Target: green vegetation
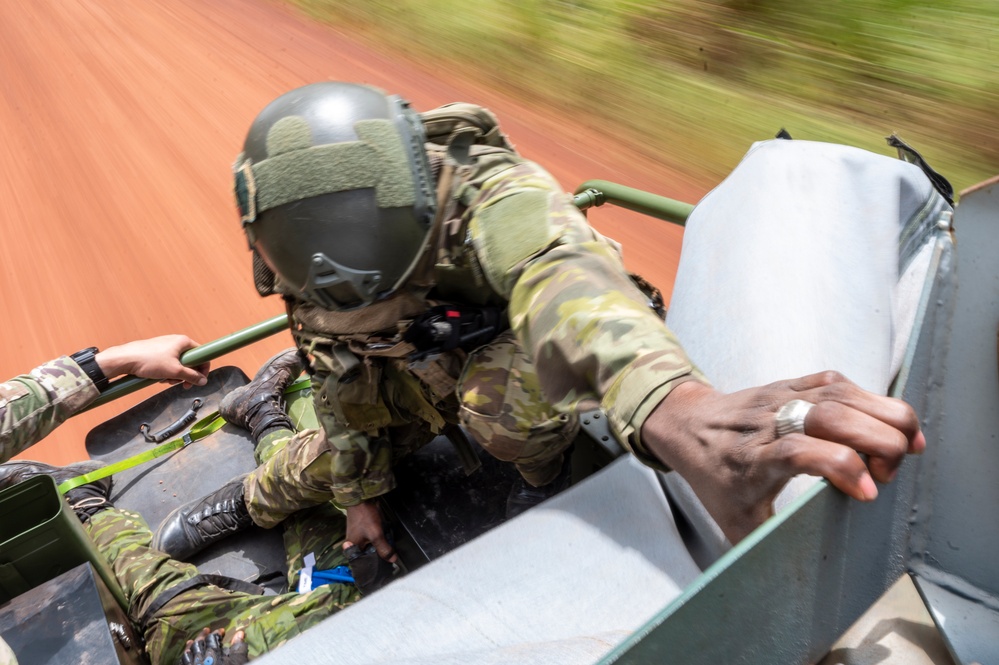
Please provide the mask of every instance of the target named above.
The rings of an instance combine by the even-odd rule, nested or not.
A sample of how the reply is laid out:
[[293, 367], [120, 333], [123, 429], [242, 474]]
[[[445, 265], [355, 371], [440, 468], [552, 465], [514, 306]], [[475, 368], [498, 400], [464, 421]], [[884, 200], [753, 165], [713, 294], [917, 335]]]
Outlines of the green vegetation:
[[411, 56], [430, 57], [497, 87], [591, 119], [711, 185], [729, 171], [752, 141], [771, 137], [783, 126], [796, 138], [847, 143], [890, 154], [882, 138], [894, 131], [912, 144], [960, 189], [999, 173], [999, 11], [991, 0], [677, 0], [374, 0], [361, 3], [342, 0], [292, 0], [315, 17]]

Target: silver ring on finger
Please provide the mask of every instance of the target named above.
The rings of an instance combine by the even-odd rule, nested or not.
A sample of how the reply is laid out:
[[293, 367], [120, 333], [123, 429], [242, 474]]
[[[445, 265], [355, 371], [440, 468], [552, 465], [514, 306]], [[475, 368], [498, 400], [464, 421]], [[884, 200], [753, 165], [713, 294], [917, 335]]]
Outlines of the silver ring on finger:
[[805, 420], [808, 414], [815, 404], [802, 399], [796, 399], [788, 402], [779, 409], [776, 413], [776, 426], [778, 438], [794, 433], [804, 433]]

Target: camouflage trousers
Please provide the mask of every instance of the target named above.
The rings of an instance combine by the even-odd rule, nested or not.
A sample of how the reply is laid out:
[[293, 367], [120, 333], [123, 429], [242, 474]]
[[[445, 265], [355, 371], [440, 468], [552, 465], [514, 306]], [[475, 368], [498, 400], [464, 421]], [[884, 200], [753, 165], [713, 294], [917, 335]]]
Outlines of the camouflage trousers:
[[[84, 525], [97, 547], [109, 561], [113, 571], [128, 600], [129, 617], [143, 633], [147, 650], [153, 665], [174, 665], [178, 662], [185, 643], [205, 627], [213, 629], [224, 628], [230, 637], [236, 630], [244, 629], [251, 659], [271, 650], [358, 599], [359, 595], [354, 585], [335, 584], [323, 586], [310, 592], [263, 596], [234, 592], [208, 585], [192, 588], [175, 596], [143, 623], [139, 623], [152, 603], [164, 592], [198, 574], [195, 566], [171, 559], [167, 554], [150, 548], [152, 535], [145, 521], [137, 514], [113, 508], [98, 512]], [[311, 509], [289, 517], [284, 523], [284, 541], [288, 556], [290, 586], [294, 588], [304, 554], [314, 551], [320, 570], [347, 564], [341, 549], [345, 531], [345, 516], [327, 501]], [[279, 452], [289, 441], [286, 436], [262, 441], [257, 451], [259, 461]]]
[[460, 405], [459, 415], [462, 423], [485, 450], [498, 459], [514, 463], [526, 481], [535, 486], [545, 485], [555, 479], [562, 465], [563, 453], [574, 441], [580, 427], [576, 413], [560, 413], [552, 405], [542, 391], [538, 375], [533, 363], [516, 340], [512, 332], [508, 331], [470, 355], [457, 388]]
[[[558, 413], [543, 395], [534, 366], [509, 332], [470, 355], [457, 386], [460, 421], [482, 447], [499, 460], [513, 462], [527, 482], [538, 487], [552, 481], [562, 466], [564, 451], [571, 445], [580, 429], [577, 415]], [[271, 528], [302, 509], [328, 502], [334, 494], [336, 476], [337, 453], [349, 455], [348, 451], [364, 449], [367, 467], [366, 482], [383, 487], [391, 475], [392, 460], [429, 442], [436, 436], [428, 427], [413, 423], [406, 427], [389, 428], [385, 438], [392, 439], [385, 445], [345, 426], [331, 414], [317, 408], [323, 430], [302, 430], [247, 478], [244, 484], [246, 503], [253, 521], [259, 526]]]

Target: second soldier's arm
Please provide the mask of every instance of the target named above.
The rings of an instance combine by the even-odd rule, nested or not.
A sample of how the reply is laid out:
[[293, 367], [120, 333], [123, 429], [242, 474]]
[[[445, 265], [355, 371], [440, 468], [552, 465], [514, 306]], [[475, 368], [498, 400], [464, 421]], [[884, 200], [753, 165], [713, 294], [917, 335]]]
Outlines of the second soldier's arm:
[[67, 419], [92, 402], [99, 394], [98, 389], [79, 365], [68, 357], [62, 357], [35, 368], [28, 374], [19, 376], [0, 385], [0, 461], [6, 461], [41, 440]]
[[[41, 440], [61, 424], [95, 400], [100, 394], [93, 381], [75, 361], [64, 356], [36, 368], [28, 374], [19, 376], [0, 385], [0, 462], [6, 461]], [[179, 360], [181, 353], [197, 345], [184, 335], [168, 335], [111, 347], [96, 356], [97, 365], [108, 379], [127, 373], [147, 378], [204, 384], [209, 365], [194, 369], [184, 367]]]
[[[347, 523], [346, 538], [364, 548], [371, 542], [384, 560], [394, 560], [395, 554], [385, 535], [378, 506], [372, 500], [396, 487], [392, 467], [392, 452], [389, 440], [376, 434], [382, 428], [390, 424], [391, 416], [378, 395], [380, 378], [362, 371], [344, 345], [314, 345], [309, 351], [314, 359], [315, 372], [312, 378], [313, 398], [317, 415], [328, 442], [330, 454], [331, 490], [334, 500], [346, 509]], [[372, 434], [352, 427], [347, 423], [351, 420], [367, 426]]]

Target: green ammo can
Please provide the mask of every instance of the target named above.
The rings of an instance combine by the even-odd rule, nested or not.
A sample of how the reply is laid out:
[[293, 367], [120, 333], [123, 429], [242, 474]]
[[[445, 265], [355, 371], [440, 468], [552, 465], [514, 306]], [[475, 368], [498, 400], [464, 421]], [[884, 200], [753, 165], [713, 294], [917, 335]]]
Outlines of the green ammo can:
[[58, 492], [55, 482], [50, 476], [39, 475], [0, 492], [0, 603], [4, 603], [40, 584], [50, 580], [84, 562], [90, 562], [123, 609], [127, 611], [127, 601], [107, 561], [97, 549], [75, 515]]

